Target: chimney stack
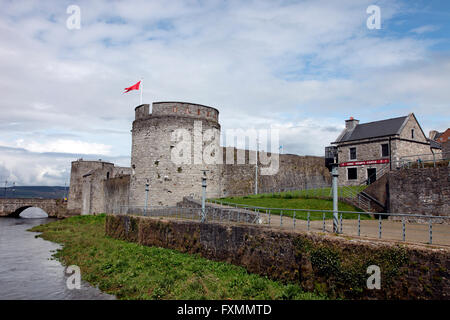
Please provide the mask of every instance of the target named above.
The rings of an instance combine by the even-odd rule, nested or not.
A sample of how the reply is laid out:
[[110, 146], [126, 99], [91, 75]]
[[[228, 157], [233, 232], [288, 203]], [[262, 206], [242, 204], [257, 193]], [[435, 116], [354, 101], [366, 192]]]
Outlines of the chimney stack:
[[352, 130], [359, 124], [359, 120], [357, 120], [352, 117], [349, 117], [351, 118], [345, 121], [346, 125], [346, 129], [348, 130]]
[[431, 130], [429, 133], [429, 139], [431, 140], [435, 140], [435, 136], [436, 137], [438, 133], [439, 132], [435, 130]]

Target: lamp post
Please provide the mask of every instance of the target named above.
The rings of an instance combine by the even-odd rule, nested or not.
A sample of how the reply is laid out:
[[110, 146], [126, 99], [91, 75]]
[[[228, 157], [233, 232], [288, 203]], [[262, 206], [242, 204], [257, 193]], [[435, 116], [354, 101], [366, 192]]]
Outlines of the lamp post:
[[255, 195], [259, 194], [258, 193], [258, 158], [259, 144], [259, 140], [257, 135], [256, 140], [256, 156], [255, 173]]
[[339, 233], [338, 228], [338, 175], [339, 177], [338, 168], [338, 164], [333, 162], [332, 167], [332, 179], [333, 199], [333, 232], [338, 233]]
[[202, 206], [201, 217], [201, 221], [202, 223], [205, 222], [206, 218], [206, 210], [205, 206], [206, 198], [206, 188], [207, 186], [206, 181], [207, 179], [206, 174], [207, 170], [201, 170], [203, 171], [202, 182]]
[[328, 168], [332, 175], [332, 183], [333, 205], [333, 232], [337, 233], [339, 232], [338, 227], [338, 175], [339, 177], [338, 169], [339, 165], [338, 156], [338, 151], [337, 147], [333, 146], [325, 147], [325, 166]]
[[148, 201], [149, 187], [149, 180], [147, 179], [145, 186], [146, 198], [145, 203], [144, 216], [148, 215], [147, 214]]

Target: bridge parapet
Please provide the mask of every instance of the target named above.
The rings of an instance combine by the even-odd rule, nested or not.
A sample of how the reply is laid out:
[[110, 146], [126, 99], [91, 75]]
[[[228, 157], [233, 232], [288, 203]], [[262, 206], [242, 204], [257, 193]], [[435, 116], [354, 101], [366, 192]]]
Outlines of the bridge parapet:
[[62, 217], [67, 216], [67, 204], [63, 200], [59, 199], [50, 199], [28, 198], [2, 198], [0, 201], [0, 216], [18, 216], [21, 212], [27, 208], [32, 207], [36, 207], [40, 208], [46, 212], [51, 217]]

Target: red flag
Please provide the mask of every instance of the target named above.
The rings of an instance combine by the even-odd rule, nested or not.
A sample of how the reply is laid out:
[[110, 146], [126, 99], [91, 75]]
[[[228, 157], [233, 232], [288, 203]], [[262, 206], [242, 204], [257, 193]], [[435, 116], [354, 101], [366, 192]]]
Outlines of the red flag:
[[140, 81], [135, 84], [129, 87], [124, 89], [126, 91], [123, 93], [126, 93], [132, 90], [139, 90], [141, 81]]

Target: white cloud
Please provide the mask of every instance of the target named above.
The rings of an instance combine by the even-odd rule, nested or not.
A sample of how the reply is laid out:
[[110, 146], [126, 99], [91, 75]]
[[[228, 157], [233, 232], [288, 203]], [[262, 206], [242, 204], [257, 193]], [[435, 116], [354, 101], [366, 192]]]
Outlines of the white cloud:
[[34, 141], [30, 140], [18, 139], [13, 144], [9, 143], [0, 141], [0, 146], [13, 147], [17, 148], [21, 148], [31, 152], [40, 153], [48, 152], [57, 153], [87, 154], [110, 155], [111, 146], [98, 143], [91, 143], [77, 140], [63, 139], [54, 139], [49, 141], [43, 142]]
[[[287, 147], [285, 151], [321, 155], [325, 146], [339, 134], [328, 129], [340, 127], [351, 114], [363, 122], [401, 115], [414, 111], [425, 130], [446, 128], [449, 118], [448, 104], [450, 93], [445, 87], [450, 81], [450, 55], [446, 51], [439, 57], [432, 54], [429, 48], [436, 42], [417, 38], [416, 34], [431, 31], [430, 26], [401, 35], [390, 33], [390, 23], [408, 5], [401, 1], [376, 1], [382, 10], [382, 29], [374, 32], [366, 28], [366, 8], [373, 0], [353, 1], [199, 1], [78, 1], [81, 11], [81, 29], [71, 31], [65, 28], [67, 1], [0, 1], [0, 91], [2, 98], [0, 105], [0, 132], [4, 145], [40, 152], [98, 153], [113, 156], [129, 154], [131, 147], [130, 129], [139, 97], [137, 93], [122, 94], [124, 88], [144, 76], [144, 101], [173, 100], [189, 101], [219, 107], [222, 128], [275, 125], [286, 128], [308, 124], [308, 128], [284, 129], [281, 143]], [[38, 171], [31, 173], [42, 177], [58, 174], [42, 165]]]
[[430, 25], [426, 25], [419, 27], [410, 30], [412, 31], [409, 31], [417, 34], [421, 34], [429, 32], [433, 32], [434, 31], [439, 30], [439, 28], [438, 26]]
[[67, 153], [55, 153], [49, 152], [43, 153], [35, 152], [31, 152], [24, 149], [5, 147], [0, 146], [0, 181], [4, 182], [6, 179], [10, 185], [13, 181], [17, 185], [42, 185], [51, 186], [69, 184], [70, 178], [71, 162], [81, 158], [88, 160], [96, 160], [101, 159], [112, 162], [120, 166], [130, 166], [130, 161], [129, 157], [110, 157], [102, 155]]

